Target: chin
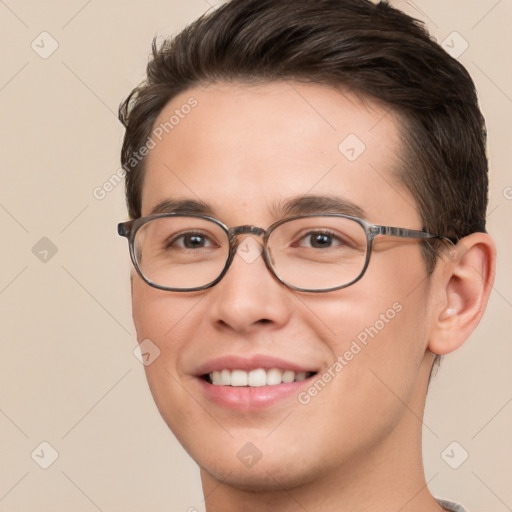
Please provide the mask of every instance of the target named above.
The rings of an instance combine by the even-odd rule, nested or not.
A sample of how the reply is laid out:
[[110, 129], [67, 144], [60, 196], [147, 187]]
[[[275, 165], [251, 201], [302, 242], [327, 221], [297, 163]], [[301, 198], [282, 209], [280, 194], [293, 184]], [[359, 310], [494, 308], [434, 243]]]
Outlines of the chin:
[[210, 464], [200, 464], [202, 479], [206, 473], [214, 479], [232, 487], [242, 490], [256, 493], [280, 491], [308, 484], [318, 478], [319, 474], [314, 468], [307, 469], [303, 466], [298, 466], [292, 461], [287, 462], [279, 461], [268, 461], [264, 462], [262, 458], [256, 465], [251, 468], [246, 468], [237, 460], [235, 464], [230, 460], [223, 464], [218, 459]]

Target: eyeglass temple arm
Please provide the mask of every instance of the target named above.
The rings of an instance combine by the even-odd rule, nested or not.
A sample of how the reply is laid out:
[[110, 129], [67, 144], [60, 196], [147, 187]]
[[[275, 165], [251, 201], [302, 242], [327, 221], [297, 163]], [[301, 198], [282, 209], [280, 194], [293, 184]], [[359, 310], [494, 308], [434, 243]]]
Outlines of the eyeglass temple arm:
[[372, 232], [373, 236], [380, 235], [393, 236], [405, 238], [435, 239], [444, 240], [455, 244], [457, 240], [453, 240], [450, 238], [445, 236], [435, 235], [423, 231], [387, 226], [377, 226], [373, 225], [372, 228]]
[[118, 224], [117, 226], [117, 230], [119, 235], [125, 237], [129, 237], [131, 232], [132, 226], [134, 221], [130, 219], [130, 221], [123, 222]]

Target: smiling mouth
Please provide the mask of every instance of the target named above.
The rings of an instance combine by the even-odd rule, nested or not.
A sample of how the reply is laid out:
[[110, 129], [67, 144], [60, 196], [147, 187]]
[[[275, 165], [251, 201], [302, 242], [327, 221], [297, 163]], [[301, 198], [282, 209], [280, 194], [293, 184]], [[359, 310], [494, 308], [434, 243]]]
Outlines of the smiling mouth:
[[248, 387], [254, 387], [271, 386], [296, 382], [300, 382], [310, 378], [317, 374], [317, 372], [295, 372], [291, 370], [284, 370], [277, 368], [266, 369], [262, 368], [258, 368], [250, 371], [246, 371], [237, 369], [232, 370], [228, 369], [218, 370], [209, 373], [202, 376], [205, 381], [212, 385], [217, 386]]

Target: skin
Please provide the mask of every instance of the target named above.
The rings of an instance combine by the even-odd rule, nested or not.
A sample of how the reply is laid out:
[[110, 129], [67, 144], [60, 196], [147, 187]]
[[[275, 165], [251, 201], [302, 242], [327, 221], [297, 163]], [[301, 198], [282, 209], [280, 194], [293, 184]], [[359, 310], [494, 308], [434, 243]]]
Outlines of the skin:
[[[315, 294], [294, 291], [281, 284], [267, 269], [261, 257], [249, 264], [238, 256], [221, 282], [209, 290], [183, 293], [163, 291], [147, 286], [136, 273], [132, 277], [133, 317], [139, 341], [150, 338], [162, 354], [145, 370], [159, 412], [182, 445], [200, 466], [207, 512], [268, 511], [430, 511], [441, 510], [426, 487], [421, 460], [421, 430], [427, 383], [434, 355], [448, 353], [462, 344], [476, 326], [484, 310], [494, 275], [494, 244], [486, 234], [474, 234], [462, 240], [450, 256], [439, 260], [433, 275], [428, 279], [418, 241], [377, 238], [369, 267], [363, 278], [352, 286], [332, 292]], [[400, 120], [381, 105], [319, 85], [277, 82], [263, 85], [223, 84], [192, 88], [172, 100], [161, 113], [154, 126], [166, 120], [193, 95], [199, 103], [148, 155], [142, 197], [142, 214], [147, 216], [158, 203], [169, 198], [203, 200], [214, 206], [214, 216], [229, 226], [251, 224], [265, 228], [278, 220], [269, 205], [303, 194], [335, 195], [349, 200], [364, 210], [370, 223], [422, 229], [415, 201], [395, 178], [400, 160]], [[193, 373], [200, 363], [225, 354], [268, 354], [327, 371], [363, 329], [374, 324], [397, 301], [403, 309], [305, 406], [294, 396], [260, 411], [229, 410], [207, 400]], [[365, 143], [366, 150], [352, 163], [337, 148], [348, 134], [355, 134]], [[236, 453], [250, 441], [263, 455], [255, 465], [246, 468]]]

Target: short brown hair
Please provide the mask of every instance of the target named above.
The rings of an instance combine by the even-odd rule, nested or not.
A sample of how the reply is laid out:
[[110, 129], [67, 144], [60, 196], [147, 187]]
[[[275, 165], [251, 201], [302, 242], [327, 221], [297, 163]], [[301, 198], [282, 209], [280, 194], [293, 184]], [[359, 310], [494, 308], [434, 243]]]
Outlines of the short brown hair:
[[[290, 79], [346, 88], [389, 105], [402, 121], [402, 164], [398, 177], [416, 200], [424, 230], [457, 239], [477, 231], [484, 231], [488, 189], [485, 122], [479, 109], [475, 87], [466, 69], [432, 40], [422, 23], [383, 2], [374, 4], [368, 0], [231, 0], [216, 10], [199, 18], [174, 37], [152, 46], [153, 54], [147, 68], [147, 80], [137, 87], [120, 106], [119, 117], [126, 128], [121, 157], [126, 174], [126, 193], [129, 215], [133, 218], [141, 216], [141, 192], [144, 174], [144, 159], [131, 164], [131, 157], [146, 141], [160, 112], [173, 97], [194, 86], [218, 82], [266, 82]], [[423, 248], [429, 274], [434, 270], [436, 258], [426, 243]]]

